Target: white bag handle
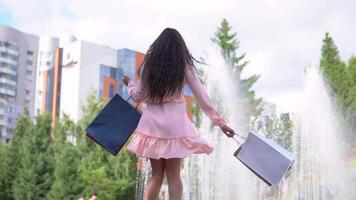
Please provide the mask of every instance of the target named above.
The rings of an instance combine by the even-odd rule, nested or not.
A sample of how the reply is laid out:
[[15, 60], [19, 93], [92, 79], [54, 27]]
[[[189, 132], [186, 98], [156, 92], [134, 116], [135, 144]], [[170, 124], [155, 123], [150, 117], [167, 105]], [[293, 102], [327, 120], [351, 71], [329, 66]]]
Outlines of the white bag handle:
[[[236, 133], [234, 133], [234, 136], [233, 134], [232, 139], [236, 141], [236, 142], [239, 146], [243, 146], [242, 145], [246, 140], [246, 138]], [[235, 135], [239, 138], [234, 137]], [[239, 141], [240, 140], [242, 141]]]

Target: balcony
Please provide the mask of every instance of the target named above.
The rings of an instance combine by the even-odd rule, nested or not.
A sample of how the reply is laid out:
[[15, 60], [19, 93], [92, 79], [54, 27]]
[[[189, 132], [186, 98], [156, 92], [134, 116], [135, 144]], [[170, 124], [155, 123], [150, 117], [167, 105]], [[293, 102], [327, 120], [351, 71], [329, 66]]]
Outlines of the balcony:
[[7, 126], [7, 117], [3, 117], [3, 119], [0, 119], [0, 126]]
[[8, 58], [0, 57], [0, 62], [4, 62], [4, 63], [16, 66], [18, 65], [18, 62]]
[[17, 51], [3, 46], [1, 47], [0, 48], [0, 52], [2, 52], [10, 54], [14, 56], [18, 56], [19, 54]]
[[0, 73], [8, 74], [11, 75], [16, 76], [17, 75], [17, 71], [15, 70], [9, 69], [5, 67], [0, 67]]
[[2, 77], [0, 77], [0, 83], [2, 83], [13, 86], [16, 86], [16, 81], [12, 80]]
[[9, 89], [3, 88], [0, 87], [0, 93], [3, 94], [15, 97], [16, 93], [15, 91]]

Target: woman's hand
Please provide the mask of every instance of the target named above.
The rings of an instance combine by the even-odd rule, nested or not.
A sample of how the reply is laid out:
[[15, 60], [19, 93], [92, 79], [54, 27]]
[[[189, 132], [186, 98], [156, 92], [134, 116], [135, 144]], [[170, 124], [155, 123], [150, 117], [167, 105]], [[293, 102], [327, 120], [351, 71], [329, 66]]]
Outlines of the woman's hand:
[[229, 137], [233, 137], [235, 133], [235, 131], [227, 125], [224, 125], [220, 127], [223, 132]]
[[124, 75], [122, 79], [123, 84], [126, 86], [128, 86], [128, 84], [131, 79], [127, 76]]

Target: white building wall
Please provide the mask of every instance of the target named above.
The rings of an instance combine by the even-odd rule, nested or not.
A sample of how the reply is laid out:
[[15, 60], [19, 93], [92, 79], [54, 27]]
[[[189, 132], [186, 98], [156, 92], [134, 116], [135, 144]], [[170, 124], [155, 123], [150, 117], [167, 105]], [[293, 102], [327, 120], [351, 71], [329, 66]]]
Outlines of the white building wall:
[[[116, 67], [117, 63], [117, 50], [108, 47], [87, 42], [83, 41], [82, 46], [81, 60], [80, 75], [79, 104], [83, 106], [86, 102], [87, 97], [91, 89], [91, 88], [95, 90], [98, 97], [99, 85], [100, 65], [102, 64], [107, 65], [112, 67]], [[78, 115], [80, 118], [83, 114], [81, 108], [78, 111]]]
[[82, 44], [80, 41], [76, 41], [67, 45], [63, 47], [63, 57], [61, 75], [61, 80], [60, 103], [60, 118], [64, 112], [74, 121], [78, 121], [79, 117], [78, 115], [79, 103], [79, 85], [80, 77], [81, 55], [81, 48]]
[[[37, 115], [41, 112], [43, 101], [43, 96], [44, 92], [43, 90], [45, 82], [44, 81], [44, 75], [43, 71], [51, 70], [54, 67], [55, 51], [59, 46], [59, 39], [44, 35], [40, 37], [39, 42], [39, 47], [38, 51], [39, 53], [37, 65], [37, 73], [36, 71], [37, 77], [36, 82], [35, 103], [35, 108], [34, 112], [36, 116]], [[45, 95], [49, 95], [53, 98], [52, 94], [47, 94]], [[50, 80], [52, 84], [53, 84], [53, 80]], [[48, 88], [51, 85], [47, 85]]]
[[[0, 130], [2, 138], [0, 140], [9, 139], [12, 137], [11, 135], [16, 123], [16, 118], [23, 113], [24, 106], [28, 106], [31, 117], [33, 116], [34, 110], [34, 97], [36, 74], [36, 67], [38, 43], [38, 37], [28, 34], [7, 26], [0, 25], [0, 41], [4, 42], [8, 42], [16, 46], [16, 50], [9, 50], [5, 47], [0, 47], [2, 52], [0, 55], [1, 64], [0, 66], [1, 72], [5, 77], [9, 70], [16, 75], [16, 80], [10, 81], [17, 88], [9, 94], [8, 89], [0, 88], [1, 105], [4, 105], [3, 109], [4, 113], [0, 117], [2, 122], [7, 122], [2, 124]], [[17, 55], [16, 60], [9, 60], [7, 57], [8, 53]], [[8, 66], [9, 63], [13, 66]], [[8, 69], [11, 67], [14, 69]]]
[[[60, 110], [62, 116], [63, 112], [70, 116], [74, 121], [78, 121], [83, 115], [81, 108], [86, 102], [87, 97], [91, 90], [92, 89], [96, 91], [98, 96], [99, 85], [100, 65], [102, 64], [114, 67], [117, 65], [117, 50], [105, 46], [99, 45], [84, 41], [77, 41], [63, 47], [63, 63], [61, 85]], [[67, 66], [68, 63], [75, 63]]]

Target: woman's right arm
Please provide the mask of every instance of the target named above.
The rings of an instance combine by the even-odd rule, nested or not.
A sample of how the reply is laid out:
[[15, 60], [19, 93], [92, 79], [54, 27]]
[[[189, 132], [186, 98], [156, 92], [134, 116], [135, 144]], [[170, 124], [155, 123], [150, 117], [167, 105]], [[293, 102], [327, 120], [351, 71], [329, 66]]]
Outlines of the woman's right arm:
[[188, 66], [186, 68], [186, 81], [196, 99], [197, 99], [199, 105], [203, 111], [212, 121], [214, 126], [219, 126], [224, 133], [229, 137], [234, 137], [232, 136], [236, 133], [233, 129], [228, 126], [226, 120], [219, 113], [215, 107], [212, 101], [208, 95], [205, 88], [194, 74], [192, 67]]
[[186, 81], [193, 94], [196, 98], [198, 102], [199, 105], [203, 111], [212, 121], [214, 126], [218, 126], [221, 127], [227, 124], [224, 118], [219, 114], [212, 101], [208, 95], [206, 91], [206, 88], [202, 85], [200, 81], [196, 76], [191, 66], [187, 66], [186, 69]]

